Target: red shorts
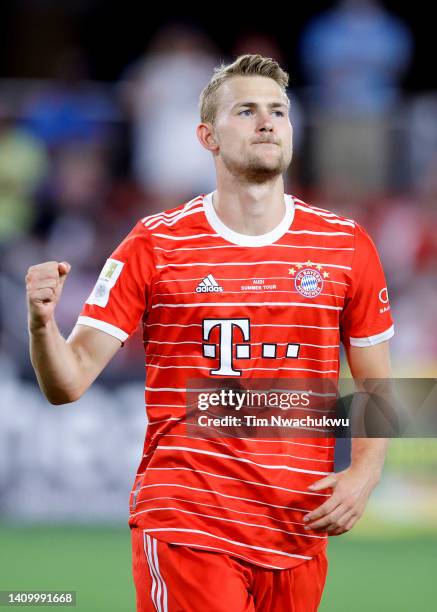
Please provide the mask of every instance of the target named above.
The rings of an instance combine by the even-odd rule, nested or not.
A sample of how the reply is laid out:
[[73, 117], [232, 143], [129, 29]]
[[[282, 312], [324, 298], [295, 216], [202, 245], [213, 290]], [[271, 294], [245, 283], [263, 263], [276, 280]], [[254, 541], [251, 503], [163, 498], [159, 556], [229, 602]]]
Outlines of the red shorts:
[[328, 564], [325, 551], [291, 569], [271, 570], [254, 565], [229, 555], [183, 546], [171, 544], [155, 539], [138, 528], [132, 528], [133, 574], [137, 600], [137, 612], [285, 612], [315, 612], [318, 608], [326, 578]]

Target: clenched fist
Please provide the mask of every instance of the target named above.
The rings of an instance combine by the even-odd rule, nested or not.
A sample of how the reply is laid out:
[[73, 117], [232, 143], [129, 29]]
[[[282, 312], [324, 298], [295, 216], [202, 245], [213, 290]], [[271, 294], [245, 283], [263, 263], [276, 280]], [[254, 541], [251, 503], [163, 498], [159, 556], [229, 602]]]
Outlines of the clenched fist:
[[56, 305], [60, 298], [65, 280], [71, 268], [70, 264], [66, 262], [59, 263], [55, 261], [50, 261], [30, 267], [25, 278], [26, 282], [29, 327], [30, 331], [37, 329], [45, 325], [53, 316]]

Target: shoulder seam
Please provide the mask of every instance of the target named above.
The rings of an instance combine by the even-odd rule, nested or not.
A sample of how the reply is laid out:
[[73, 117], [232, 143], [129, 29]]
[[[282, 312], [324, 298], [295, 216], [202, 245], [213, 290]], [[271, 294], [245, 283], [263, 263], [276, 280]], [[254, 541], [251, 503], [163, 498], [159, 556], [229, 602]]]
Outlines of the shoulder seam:
[[173, 209], [169, 209], [143, 217], [140, 221], [147, 227], [151, 225], [155, 222], [159, 225], [161, 223], [171, 222], [179, 218], [179, 216], [193, 208], [196, 205], [202, 201], [202, 196], [197, 196], [197, 197], [184, 204], [177, 207]]
[[299, 199], [292, 196], [295, 203], [295, 207], [305, 212], [309, 212], [328, 222], [329, 223], [338, 221], [342, 224], [346, 224], [354, 228], [356, 224], [355, 220], [348, 218], [333, 212], [326, 209], [321, 209], [310, 205]]

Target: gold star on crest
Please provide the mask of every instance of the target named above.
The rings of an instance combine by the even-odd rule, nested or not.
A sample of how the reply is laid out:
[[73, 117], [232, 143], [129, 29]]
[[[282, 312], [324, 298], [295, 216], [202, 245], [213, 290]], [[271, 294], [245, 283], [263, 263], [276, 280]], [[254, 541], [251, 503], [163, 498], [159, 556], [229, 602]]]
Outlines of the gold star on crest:
[[327, 271], [323, 272], [323, 276], [326, 280], [329, 276], [329, 272], [325, 272]]
[[299, 269], [300, 269], [304, 266], [302, 264], [298, 264], [295, 266]]
[[309, 267], [310, 267], [314, 264], [309, 260], [306, 260], [308, 261], [304, 264]]
[[316, 264], [316, 269], [319, 271], [323, 270], [322, 269], [322, 267], [319, 263], [317, 266]]
[[290, 268], [289, 271], [289, 275], [290, 273], [293, 277], [295, 273], [296, 272], [294, 268]]

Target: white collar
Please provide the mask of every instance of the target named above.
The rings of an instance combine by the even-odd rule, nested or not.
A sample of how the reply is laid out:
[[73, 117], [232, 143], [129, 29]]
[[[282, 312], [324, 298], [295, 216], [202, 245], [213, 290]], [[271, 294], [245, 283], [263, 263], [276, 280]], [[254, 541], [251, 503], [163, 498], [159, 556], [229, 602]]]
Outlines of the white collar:
[[207, 220], [214, 230], [227, 241], [241, 246], [252, 247], [264, 246], [272, 244], [282, 237], [289, 228], [294, 218], [294, 199], [289, 195], [284, 193], [285, 215], [277, 226], [267, 233], [259, 235], [248, 235], [237, 232], [226, 226], [218, 216], [213, 205], [212, 200], [213, 192], [203, 196], [203, 207]]

